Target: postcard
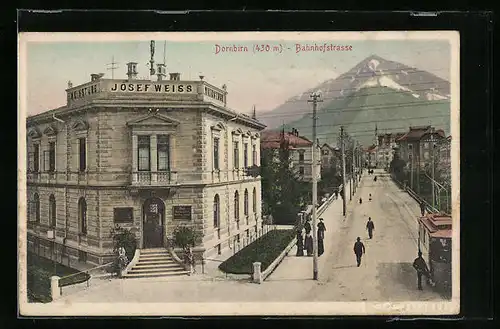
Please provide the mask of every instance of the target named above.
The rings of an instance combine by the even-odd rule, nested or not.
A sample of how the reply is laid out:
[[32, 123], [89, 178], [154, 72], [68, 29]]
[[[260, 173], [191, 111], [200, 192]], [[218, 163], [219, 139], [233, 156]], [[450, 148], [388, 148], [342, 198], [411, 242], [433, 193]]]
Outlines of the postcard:
[[18, 255], [19, 315], [24, 316], [101, 316], [312, 315], [443, 315], [460, 313], [459, 90], [459, 33], [454, 31], [363, 32], [340, 32], [19, 33]]

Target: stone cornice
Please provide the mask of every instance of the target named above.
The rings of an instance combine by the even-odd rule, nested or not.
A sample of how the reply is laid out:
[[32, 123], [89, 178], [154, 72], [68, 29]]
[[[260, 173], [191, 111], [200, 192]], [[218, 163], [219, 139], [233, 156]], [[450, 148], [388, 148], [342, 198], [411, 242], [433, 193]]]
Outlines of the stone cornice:
[[94, 109], [101, 111], [103, 110], [99, 108], [149, 108], [172, 109], [200, 109], [206, 112], [212, 113], [225, 119], [234, 119], [234, 121], [246, 126], [262, 130], [266, 128], [264, 124], [244, 115], [239, 114], [221, 106], [206, 102], [200, 101], [190, 101], [184, 100], [178, 101], [170, 100], [160, 102], [156, 100], [128, 100], [124, 99], [120, 100], [106, 99], [94, 99], [83, 105], [75, 106], [63, 107], [28, 117], [26, 121], [27, 126], [35, 125], [38, 123], [50, 122], [54, 120], [53, 114], [61, 118], [67, 117], [79, 112], [88, 111]]

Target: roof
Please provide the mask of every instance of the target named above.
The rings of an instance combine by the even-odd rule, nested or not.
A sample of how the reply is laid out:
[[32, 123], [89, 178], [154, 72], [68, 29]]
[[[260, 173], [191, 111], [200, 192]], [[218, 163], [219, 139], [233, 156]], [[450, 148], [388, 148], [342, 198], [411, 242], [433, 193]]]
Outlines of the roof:
[[432, 237], [447, 238], [451, 238], [452, 228], [452, 219], [450, 215], [439, 213], [433, 213], [419, 218], [419, 222], [422, 224]]
[[[266, 148], [280, 148], [281, 143], [282, 139], [282, 131], [272, 131], [268, 130], [262, 132], [261, 137], [261, 147], [265, 149]], [[311, 146], [314, 144], [310, 140], [302, 136], [297, 135], [289, 132], [285, 132], [284, 135], [285, 140], [289, 143], [290, 148], [305, 147]]]
[[[432, 127], [430, 126], [412, 126], [414, 127], [410, 127], [409, 131], [407, 132], [403, 135], [399, 137], [396, 141], [417, 141], [421, 139], [424, 135], [431, 134], [432, 132]], [[434, 131], [434, 133], [442, 137], [445, 137], [445, 132], [441, 129], [439, 129]]]

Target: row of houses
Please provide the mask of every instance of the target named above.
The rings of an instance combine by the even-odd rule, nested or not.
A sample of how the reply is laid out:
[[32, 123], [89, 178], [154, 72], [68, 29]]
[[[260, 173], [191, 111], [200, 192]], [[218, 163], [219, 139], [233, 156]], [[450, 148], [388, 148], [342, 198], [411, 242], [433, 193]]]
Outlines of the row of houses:
[[446, 136], [444, 131], [440, 129], [436, 129], [430, 125], [426, 126], [411, 126], [407, 132], [389, 133], [378, 135], [376, 144], [372, 145], [366, 149], [367, 157], [367, 165], [375, 167], [388, 169], [395, 156], [404, 161], [408, 171], [415, 171], [417, 172], [430, 166], [434, 163], [436, 171], [439, 173], [438, 179], [449, 184], [451, 168], [451, 136]]

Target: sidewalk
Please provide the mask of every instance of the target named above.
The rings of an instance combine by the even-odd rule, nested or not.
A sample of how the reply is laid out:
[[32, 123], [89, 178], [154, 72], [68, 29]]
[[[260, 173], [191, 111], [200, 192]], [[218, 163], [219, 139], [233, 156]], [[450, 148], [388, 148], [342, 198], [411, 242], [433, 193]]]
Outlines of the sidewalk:
[[[318, 267], [321, 268], [327, 260], [327, 256], [333, 247], [336, 237], [342, 222], [349, 216], [349, 211], [356, 198], [356, 193], [351, 202], [349, 199], [350, 187], [348, 182], [346, 189], [346, 204], [347, 208], [346, 217], [344, 217], [342, 212], [343, 206], [343, 202], [341, 197], [331, 203], [328, 207], [318, 218], [323, 218], [326, 228], [324, 244], [324, 254], [318, 258]], [[297, 246], [294, 246], [280, 264], [266, 280], [266, 281], [312, 280], [313, 276], [313, 267], [312, 269], [313, 257], [308, 256], [296, 257]], [[358, 190], [362, 185], [365, 175], [358, 186]]]

